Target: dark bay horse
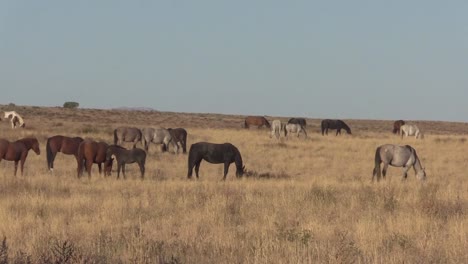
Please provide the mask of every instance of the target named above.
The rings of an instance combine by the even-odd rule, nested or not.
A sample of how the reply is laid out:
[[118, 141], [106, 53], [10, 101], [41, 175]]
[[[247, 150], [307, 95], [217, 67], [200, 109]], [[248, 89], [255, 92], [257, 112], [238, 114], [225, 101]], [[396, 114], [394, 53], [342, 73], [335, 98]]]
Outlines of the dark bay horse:
[[83, 165], [88, 173], [88, 177], [91, 177], [91, 172], [92, 164], [94, 163], [98, 164], [99, 174], [103, 173], [102, 172], [102, 163], [105, 163], [104, 174], [109, 177], [111, 170], [112, 166], [112, 162], [106, 163], [106, 153], [108, 146], [108, 144], [104, 142], [98, 142], [91, 140], [85, 140], [80, 143], [78, 150], [77, 169], [78, 177], [81, 177], [83, 173]]
[[47, 161], [48, 169], [53, 172], [54, 166], [54, 161], [57, 153], [60, 152], [66, 155], [74, 155], [78, 161], [78, 148], [80, 144], [83, 140], [81, 137], [70, 137], [59, 135], [47, 138], [46, 149]]
[[425, 170], [422, 166], [418, 156], [415, 149], [409, 145], [401, 146], [391, 144], [382, 145], [377, 148], [375, 154], [375, 168], [374, 166], [372, 181], [376, 178], [379, 182], [381, 175], [380, 166], [382, 162], [384, 165], [382, 172], [384, 178], [385, 178], [387, 169], [389, 165], [396, 167], [403, 167], [403, 180], [407, 179], [407, 173], [410, 168], [413, 167], [416, 173], [416, 177], [420, 180], [425, 180], [426, 176]]
[[166, 129], [170, 132], [173, 138], [173, 141], [174, 139], [177, 145], [179, 142], [183, 150], [183, 153], [186, 153], [187, 135], [187, 131], [183, 128], [175, 128], [173, 129], [171, 128]]
[[400, 127], [403, 125], [405, 125], [405, 121], [401, 120], [398, 120], [394, 122], [393, 129], [393, 134], [398, 134], [399, 136], [400, 132]]
[[271, 127], [270, 124], [266, 118], [262, 116], [250, 116], [246, 117], [244, 122], [244, 126], [247, 130], [250, 126], [256, 126], [259, 128], [263, 126], [270, 128]]
[[327, 134], [328, 136], [328, 130], [331, 129], [335, 129], [337, 130], [336, 135], [341, 134], [341, 129], [344, 129], [347, 133], [348, 134], [352, 134], [351, 131], [351, 130], [347, 124], [344, 121], [340, 120], [336, 120], [326, 119], [321, 121], [321, 129], [322, 135]]
[[40, 155], [39, 143], [37, 139], [33, 137], [28, 137], [30, 138], [25, 138], [18, 140], [14, 142], [10, 142], [4, 139], [0, 139], [0, 161], [3, 159], [9, 161], [15, 161], [14, 175], [16, 176], [18, 166], [18, 162], [20, 162], [21, 170], [21, 175], [23, 175], [24, 164], [26, 160], [29, 150], [32, 149], [38, 155]]
[[305, 128], [307, 124], [306, 125], [306, 120], [303, 118], [292, 118], [288, 120], [288, 124], [298, 124]]
[[217, 164], [224, 163], [224, 173], [223, 180], [225, 180], [227, 175], [230, 164], [234, 162], [236, 166], [236, 176], [240, 177], [244, 174], [245, 170], [240, 152], [235, 146], [229, 143], [219, 144], [210, 143], [206, 142], [199, 142], [191, 145], [189, 152], [188, 161], [188, 178], [191, 178], [193, 169], [195, 167], [196, 178], [199, 178], [199, 170], [202, 159], [210, 163]]
[[107, 148], [106, 155], [106, 160], [105, 164], [106, 168], [110, 167], [111, 169], [112, 165], [111, 162], [115, 159], [117, 163], [117, 180], [120, 175], [121, 170], [124, 178], [126, 178], [125, 173], [125, 165], [128, 164], [134, 163], [136, 162], [139, 166], [141, 174], [141, 178], [144, 179], [146, 156], [146, 152], [142, 149], [138, 148], [134, 148], [129, 150], [117, 145], [111, 145]]
[[135, 127], [119, 127], [114, 130], [114, 144], [117, 145], [122, 145], [123, 142], [133, 142], [133, 148], [135, 148], [137, 143], [142, 141], [142, 134], [141, 130]]

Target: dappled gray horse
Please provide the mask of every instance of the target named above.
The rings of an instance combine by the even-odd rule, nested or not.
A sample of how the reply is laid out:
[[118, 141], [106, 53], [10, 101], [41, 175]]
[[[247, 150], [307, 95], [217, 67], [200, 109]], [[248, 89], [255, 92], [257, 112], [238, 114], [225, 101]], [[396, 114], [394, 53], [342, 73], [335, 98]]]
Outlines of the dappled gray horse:
[[377, 147], [375, 155], [375, 168], [374, 166], [372, 182], [376, 176], [378, 182], [380, 179], [381, 173], [380, 168], [380, 164], [383, 163], [384, 165], [382, 172], [384, 178], [385, 178], [387, 169], [389, 165], [396, 167], [403, 167], [403, 180], [407, 179], [407, 173], [410, 168], [413, 167], [416, 173], [416, 177], [420, 180], [425, 180], [426, 176], [425, 170], [422, 166], [415, 149], [408, 145], [402, 146], [390, 144], [385, 144]]
[[281, 134], [285, 135], [285, 128], [281, 121], [279, 120], [274, 120], [271, 125], [271, 129], [272, 129], [270, 134], [270, 138], [274, 136], [278, 139], [280, 138]]
[[119, 127], [114, 130], [114, 144], [116, 145], [120, 145], [124, 142], [133, 142], [133, 148], [135, 148], [137, 143], [142, 141], [142, 133], [140, 129], [133, 127]]
[[423, 139], [424, 137], [423, 133], [422, 133], [416, 125], [410, 124], [405, 124], [400, 127], [400, 131], [401, 137], [406, 136], [406, 137], [411, 136], [415, 136], [416, 139], [420, 138]]
[[285, 129], [285, 134], [287, 138], [288, 136], [288, 134], [295, 133], [296, 133], [297, 137], [299, 137], [300, 133], [303, 132], [305, 136], [306, 139], [307, 137], [307, 133], [303, 126], [299, 124], [293, 124], [289, 123], [291, 124], [286, 124]]
[[145, 150], [148, 151], [149, 149], [149, 145], [151, 142], [157, 144], [162, 144], [163, 146], [162, 151], [164, 152], [168, 150], [168, 148], [169, 142], [174, 148], [174, 152], [178, 154], [178, 145], [168, 130], [164, 128], [144, 128], [142, 129], [143, 137], [143, 142]]

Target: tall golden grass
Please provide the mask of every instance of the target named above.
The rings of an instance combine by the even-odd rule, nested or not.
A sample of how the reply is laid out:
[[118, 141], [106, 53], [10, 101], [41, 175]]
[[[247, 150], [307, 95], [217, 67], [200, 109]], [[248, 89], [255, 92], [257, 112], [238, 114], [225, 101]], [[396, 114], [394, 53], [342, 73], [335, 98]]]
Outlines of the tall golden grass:
[[[353, 136], [323, 137], [318, 134], [316, 121], [309, 126], [307, 140], [294, 138], [279, 141], [269, 138], [267, 130], [242, 129], [233, 122], [241, 119], [233, 116], [223, 128], [215, 125], [222, 116], [195, 115], [191, 123], [189, 114], [169, 114], [159, 113], [132, 119], [132, 112], [98, 112], [105, 115], [93, 121], [92, 110], [70, 110], [39, 108], [26, 108], [30, 121], [26, 129], [12, 131], [6, 122], [1, 122], [2, 137], [12, 140], [31, 135], [37, 136], [41, 143], [41, 156], [31, 152], [26, 163], [24, 176], [13, 177], [13, 162], [0, 161], [0, 234], [4, 239], [0, 246], [0, 263], [27, 263], [299, 263], [468, 263], [468, 198], [466, 138], [462, 133], [426, 133], [425, 140], [403, 139], [393, 135], [380, 126], [376, 131], [354, 129]], [[76, 177], [76, 162], [72, 156], [57, 155], [54, 174], [48, 173], [45, 158], [45, 141], [47, 137], [58, 134], [83, 136], [112, 142], [112, 128], [124, 124], [140, 126], [184, 126], [189, 134], [189, 144], [200, 141], [231, 142], [241, 151], [246, 168], [255, 176], [236, 179], [232, 164], [226, 182], [221, 181], [223, 166], [202, 162], [199, 180], [187, 180], [187, 156], [161, 152], [155, 145], [151, 146], [147, 161], [147, 172], [144, 180], [139, 180], [138, 165], [127, 165], [127, 180], [116, 180], [116, 173], [107, 178], [99, 175], [94, 164], [92, 179]], [[422, 183], [416, 179], [412, 169], [406, 181], [402, 181], [402, 169], [390, 167], [386, 180], [376, 183], [371, 182], [375, 148], [384, 143], [409, 144], [416, 148], [427, 173], [427, 181]], [[356, 126], [367, 127], [364, 123], [356, 122]], [[371, 128], [376, 123], [366, 120]]]

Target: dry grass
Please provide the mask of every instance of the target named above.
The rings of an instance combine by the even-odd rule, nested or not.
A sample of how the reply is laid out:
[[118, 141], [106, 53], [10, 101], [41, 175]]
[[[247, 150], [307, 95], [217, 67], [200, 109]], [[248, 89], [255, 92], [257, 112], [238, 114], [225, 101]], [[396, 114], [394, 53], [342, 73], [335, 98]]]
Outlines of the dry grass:
[[[238, 180], [232, 165], [226, 182], [222, 182], [222, 165], [201, 164], [200, 180], [186, 180], [187, 156], [162, 153], [153, 145], [147, 160], [147, 178], [139, 180], [137, 166], [128, 166], [128, 176], [126, 181], [99, 176], [95, 165], [92, 178], [76, 178], [76, 163], [71, 156], [57, 155], [54, 176], [47, 172], [44, 152], [39, 157], [31, 152], [26, 165], [24, 177], [12, 177], [13, 163], [4, 161], [0, 162], [0, 236], [5, 238], [0, 245], [0, 263], [150, 263], [468, 263], [468, 184], [466, 180], [466, 125], [459, 123], [432, 123], [425, 140], [401, 139], [387, 132], [391, 127], [391, 121], [349, 121], [355, 135], [337, 137], [333, 136], [323, 137], [317, 133], [318, 121], [310, 120], [308, 140], [285, 140], [278, 142], [268, 137], [266, 130], [244, 130], [240, 128], [242, 117], [203, 114], [149, 113], [26, 107], [18, 110], [27, 120], [27, 129], [11, 131], [7, 122], [0, 122], [1, 136], [11, 140], [30, 135], [38, 136], [43, 152], [46, 138], [55, 134], [76, 135], [111, 141], [112, 129], [119, 125], [186, 127], [189, 133], [189, 144], [197, 141], [230, 142], [238, 147], [252, 176]], [[412, 170], [406, 182], [401, 182], [401, 169], [390, 167], [386, 181], [372, 184], [371, 177], [375, 147], [385, 143], [410, 144], [417, 149], [428, 174], [426, 183], [417, 182]], [[100, 114], [99, 118], [91, 122], [93, 114]], [[376, 128], [372, 132], [364, 127]]]

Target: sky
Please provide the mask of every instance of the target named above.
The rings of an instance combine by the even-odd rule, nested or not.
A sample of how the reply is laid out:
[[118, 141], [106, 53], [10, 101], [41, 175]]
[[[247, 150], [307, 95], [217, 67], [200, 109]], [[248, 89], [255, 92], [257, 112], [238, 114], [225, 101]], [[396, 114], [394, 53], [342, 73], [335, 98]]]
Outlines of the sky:
[[157, 1], [47, 1], [0, 0], [0, 104], [14, 103], [18, 105], [60, 106], [67, 101], [76, 101], [83, 108], [149, 107], [161, 111], [304, 117], [317, 118], [435, 120], [468, 122], [468, 1], [397, 0], [313, 1], [240, 0], [186, 1], [179, 0]]

